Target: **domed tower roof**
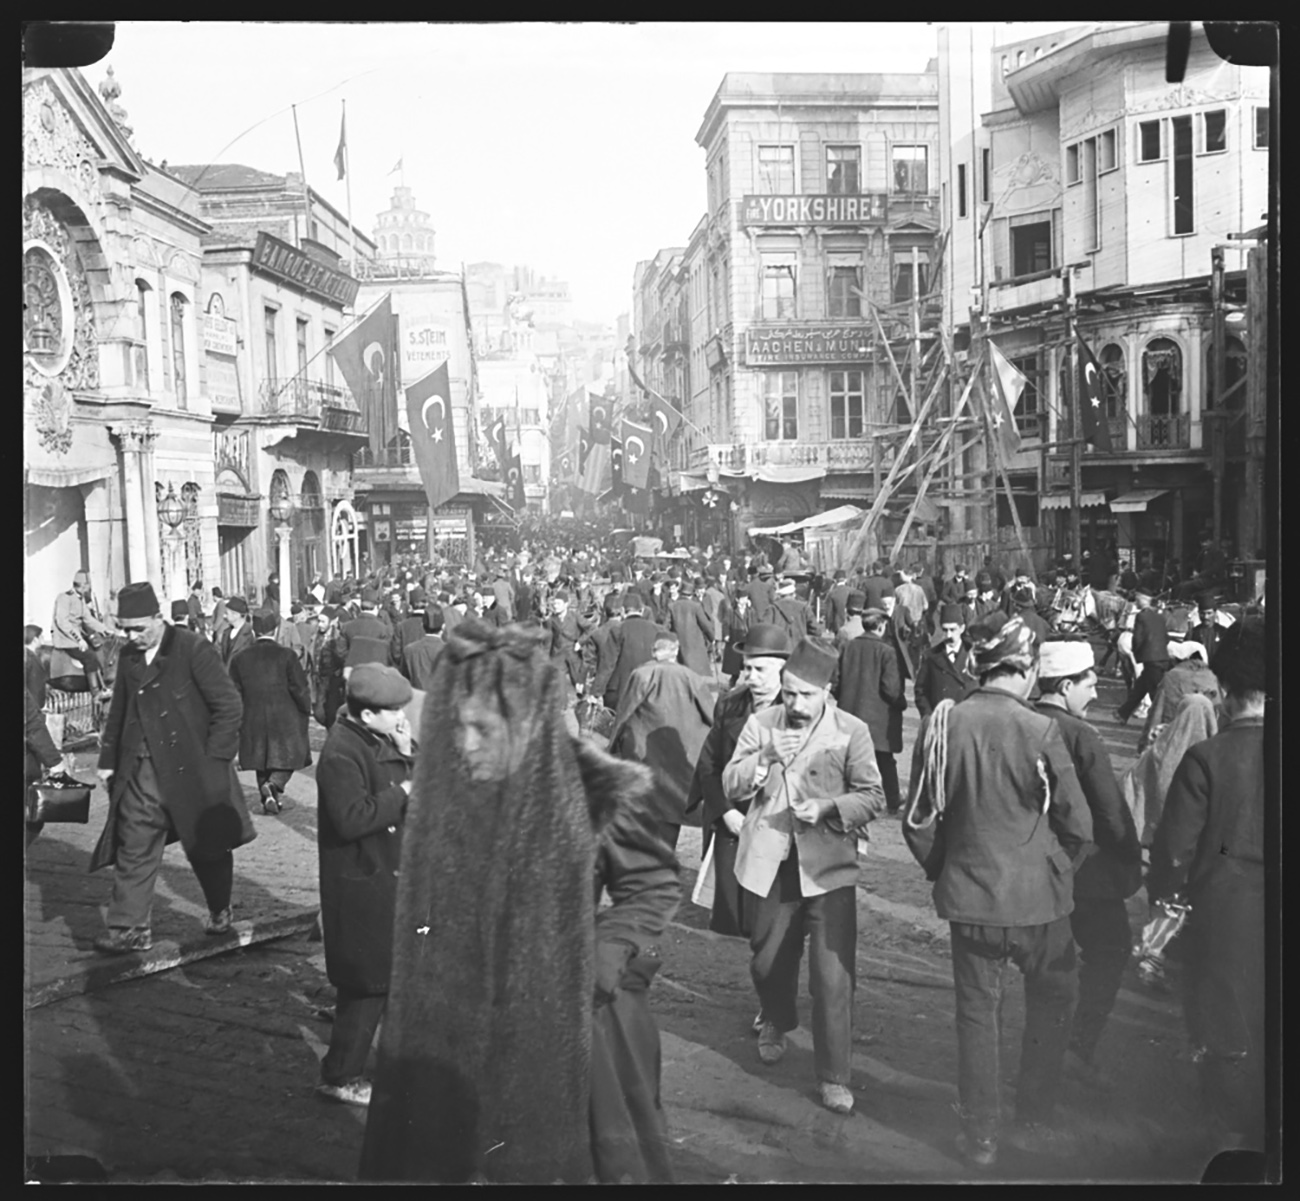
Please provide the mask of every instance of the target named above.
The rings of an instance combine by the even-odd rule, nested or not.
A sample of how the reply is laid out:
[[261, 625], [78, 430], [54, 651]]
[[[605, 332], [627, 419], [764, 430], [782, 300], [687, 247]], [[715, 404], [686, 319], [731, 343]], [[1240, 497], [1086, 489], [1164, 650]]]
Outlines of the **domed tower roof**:
[[416, 208], [412, 190], [408, 187], [401, 185], [395, 187], [389, 209], [379, 214], [373, 230], [373, 239], [379, 248], [379, 258], [383, 261], [397, 261], [431, 271], [435, 267], [434, 245], [435, 231], [431, 225], [429, 214]]

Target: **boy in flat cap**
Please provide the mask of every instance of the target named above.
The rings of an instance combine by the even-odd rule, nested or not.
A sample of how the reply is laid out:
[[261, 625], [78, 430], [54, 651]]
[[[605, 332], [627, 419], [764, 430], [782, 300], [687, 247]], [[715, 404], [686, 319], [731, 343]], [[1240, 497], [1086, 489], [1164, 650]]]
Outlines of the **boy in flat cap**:
[[722, 777], [725, 795], [732, 801], [755, 798], [740, 829], [734, 872], [741, 887], [758, 898], [751, 931], [751, 973], [763, 1009], [758, 1051], [763, 1064], [776, 1064], [784, 1054], [787, 1032], [798, 1026], [797, 989], [805, 936], [809, 936], [814, 1055], [822, 1104], [835, 1113], [849, 1114], [855, 1102], [850, 1091], [853, 993], [855, 984], [857, 841], [860, 831], [886, 808], [871, 737], [866, 724], [838, 708], [828, 694], [838, 657], [806, 638], [795, 647], [782, 673], [781, 704], [751, 714]]
[[216, 650], [198, 634], [166, 623], [150, 583], [128, 584], [118, 595], [117, 623], [127, 641], [120, 655], [109, 712], [101, 738], [98, 774], [109, 793], [109, 817], [91, 859], [90, 871], [114, 866], [114, 887], [107, 914], [108, 931], [95, 940], [96, 949], [109, 954], [150, 950], [152, 894], [166, 843], [179, 840], [199, 880], [209, 909], [208, 934], [221, 934], [231, 930], [232, 850], [256, 837], [233, 766], [243, 709], [238, 691], [223, 668]]
[[370, 1047], [385, 1007], [391, 963], [391, 945], [402, 829], [413, 767], [412, 733], [404, 708], [413, 696], [411, 686], [395, 668], [373, 662], [357, 664], [348, 678], [346, 707], [329, 730], [317, 767], [321, 918], [327, 975], [337, 992], [335, 1017], [317, 1091], [323, 1098], [361, 1106], [370, 1104], [370, 1084], [363, 1078]]

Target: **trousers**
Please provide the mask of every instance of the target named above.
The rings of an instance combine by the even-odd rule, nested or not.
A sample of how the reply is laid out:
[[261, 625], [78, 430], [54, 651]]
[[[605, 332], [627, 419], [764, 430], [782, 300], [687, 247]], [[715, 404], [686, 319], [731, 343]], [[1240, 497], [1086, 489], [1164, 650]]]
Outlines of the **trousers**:
[[385, 1009], [387, 998], [385, 994], [366, 995], [339, 988], [336, 997], [335, 1015], [328, 1050], [321, 1064], [321, 1078], [324, 1083], [335, 1086], [354, 1082], [362, 1078], [372, 1043]]
[[255, 774], [259, 787], [264, 783], [269, 783], [279, 792], [283, 792], [293, 774], [293, 769], [269, 769], [265, 770], [257, 770]]
[[[118, 840], [112, 898], [108, 908], [107, 923], [110, 928], [141, 928], [150, 926], [153, 895], [166, 844], [174, 829], [164, 807], [156, 772], [150, 759], [142, 758], [133, 765], [118, 802], [116, 835]], [[218, 858], [190, 861], [210, 911], [216, 913], [229, 907], [233, 884], [233, 853], [228, 851]]]
[[1132, 949], [1132, 936], [1124, 899], [1077, 897], [1069, 922], [1080, 956], [1078, 976], [1078, 998], [1068, 1047], [1087, 1062], [1091, 1062], [1107, 1019], [1112, 1011]]
[[814, 1058], [818, 1080], [848, 1086], [851, 1076], [852, 1006], [856, 975], [856, 890], [852, 887], [839, 888], [818, 896], [801, 896], [797, 849], [792, 846], [790, 856], [781, 864], [770, 892], [754, 906], [750, 939], [752, 955], [751, 972], [764, 1017], [783, 1032], [798, 1028], [797, 991], [805, 938], [809, 945], [809, 988], [812, 1001]]
[[1146, 662], [1142, 667], [1141, 673], [1135, 681], [1123, 703], [1117, 711], [1118, 715], [1125, 720], [1135, 712], [1144, 698], [1149, 695], [1154, 698], [1170, 665], [1170, 661]]
[[882, 786], [886, 800], [887, 808], [890, 813], [896, 812], [901, 805], [900, 788], [894, 752], [882, 751], [877, 750], [875, 754], [876, 762], [881, 775]]
[[1026, 1014], [1016, 1098], [1017, 1121], [1051, 1122], [1072, 1012], [1077, 996], [1077, 971], [1074, 942], [1068, 916], [1033, 927], [996, 927], [950, 923], [955, 991], [960, 1110], [967, 1133], [980, 1140], [996, 1139], [1001, 1123], [999, 1088], [1002, 1043], [1001, 1012], [1008, 963], [1014, 963], [1025, 979]]

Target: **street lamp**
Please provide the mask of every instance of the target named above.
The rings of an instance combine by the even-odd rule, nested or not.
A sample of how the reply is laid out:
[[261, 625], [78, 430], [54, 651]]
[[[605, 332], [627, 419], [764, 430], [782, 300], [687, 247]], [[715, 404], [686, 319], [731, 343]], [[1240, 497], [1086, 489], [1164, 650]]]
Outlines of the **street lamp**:
[[283, 487], [274, 489], [270, 500], [270, 513], [277, 525], [284, 525], [289, 522], [293, 509], [292, 499]]
[[292, 532], [289, 523], [293, 510], [293, 500], [282, 478], [273, 480], [268, 510], [276, 524], [275, 533], [277, 541], [277, 558], [279, 582], [279, 605], [281, 622], [289, 621], [292, 584], [290, 560], [290, 541]]
[[175, 531], [183, 522], [185, 515], [185, 509], [180, 499], [176, 496], [173, 483], [168, 483], [166, 495], [161, 495], [161, 485], [159, 485], [158, 512], [160, 518], [171, 531]]

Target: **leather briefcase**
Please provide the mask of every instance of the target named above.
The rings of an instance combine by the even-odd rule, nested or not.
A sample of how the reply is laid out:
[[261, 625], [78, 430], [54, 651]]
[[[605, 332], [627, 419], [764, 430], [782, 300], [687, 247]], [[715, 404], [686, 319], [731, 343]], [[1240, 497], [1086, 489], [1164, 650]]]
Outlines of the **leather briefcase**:
[[69, 777], [63, 781], [41, 781], [29, 785], [26, 808], [26, 822], [88, 824], [92, 786]]

